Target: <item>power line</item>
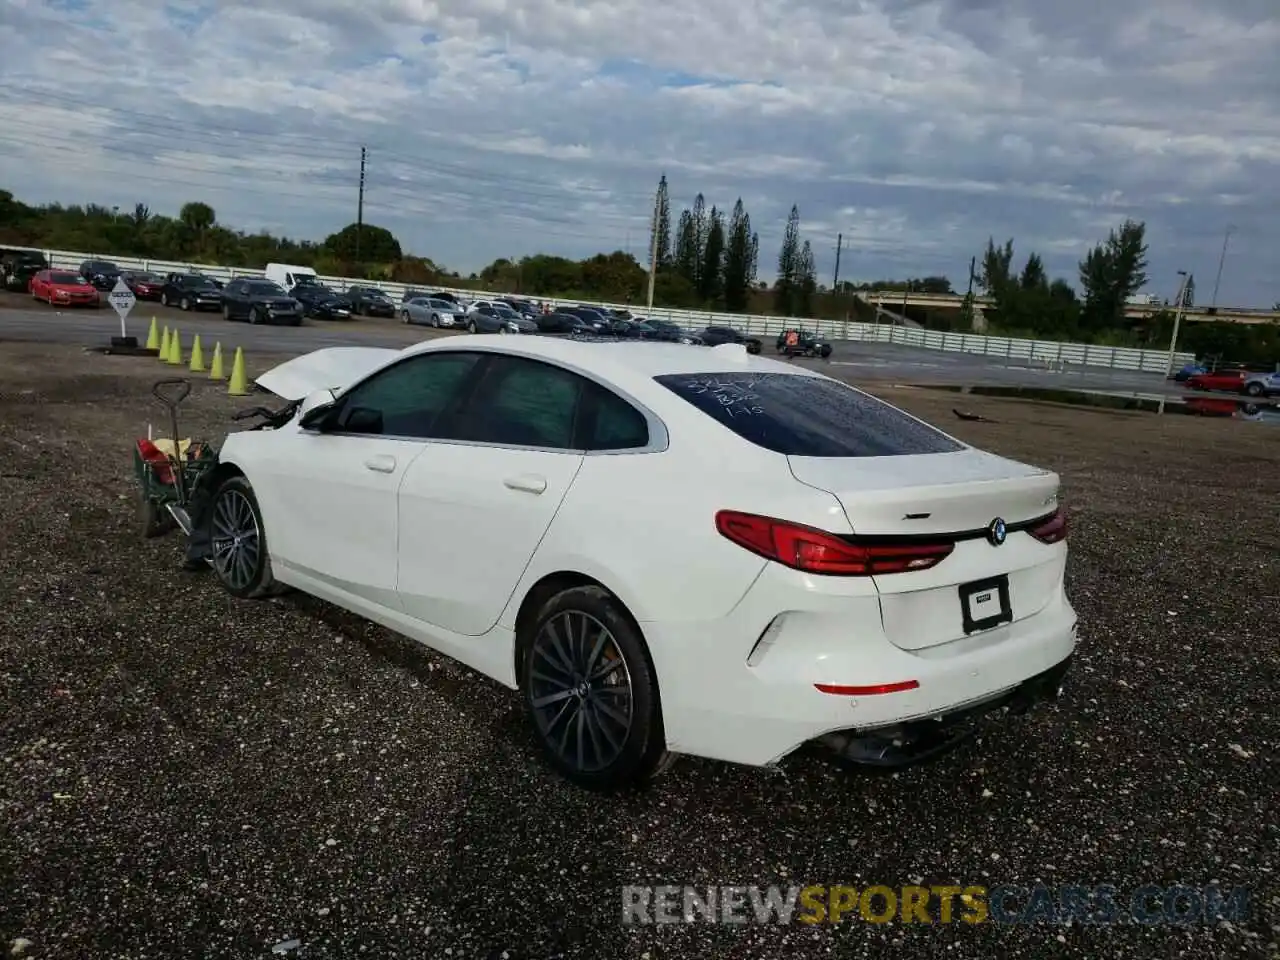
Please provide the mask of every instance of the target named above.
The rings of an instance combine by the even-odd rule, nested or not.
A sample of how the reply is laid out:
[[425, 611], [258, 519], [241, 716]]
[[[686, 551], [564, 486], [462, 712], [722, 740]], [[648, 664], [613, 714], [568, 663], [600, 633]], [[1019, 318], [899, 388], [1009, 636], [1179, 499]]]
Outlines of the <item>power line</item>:
[[[176, 140], [185, 145], [207, 148], [211, 155], [217, 155], [216, 148], [229, 146], [228, 140], [256, 149], [320, 160], [344, 161], [361, 144], [325, 136], [285, 131], [248, 131], [226, 124], [181, 119], [117, 108], [87, 108], [83, 102], [64, 95], [41, 91], [37, 93], [0, 82], [0, 90], [7, 90], [15, 97], [51, 101], [53, 107], [75, 113], [79, 117], [114, 114], [129, 119], [127, 139], [159, 138], [169, 146]], [[457, 178], [470, 185], [487, 184], [512, 192], [551, 198], [563, 198], [566, 194], [583, 195], [597, 194], [602, 198], [649, 202], [649, 193], [570, 181], [568, 187], [563, 180], [556, 182], [477, 168], [474, 164], [467, 165], [403, 154], [393, 149], [377, 145], [379, 155], [409, 168]], [[415, 128], [414, 137], [443, 141], [456, 156], [459, 141], [457, 137]], [[43, 130], [38, 124], [27, 124], [37, 130]], [[479, 153], [487, 152], [481, 147], [472, 147]], [[507, 153], [507, 157], [521, 156]]]
[[[96, 173], [122, 178], [117, 187], [136, 188], [123, 179], [132, 175], [143, 186], [162, 184], [186, 188], [193, 192], [214, 192], [242, 196], [268, 197], [314, 202], [320, 199], [336, 204], [350, 188], [349, 183], [318, 183], [303, 192], [275, 186], [263, 186], [244, 182], [239, 172], [222, 173], [195, 166], [166, 163], [177, 171], [190, 171], [189, 176], [169, 177], [148, 171], [144, 173], [126, 162], [103, 158], [92, 163]], [[483, 219], [511, 223], [542, 237], [571, 241], [598, 241], [606, 244], [616, 242], [617, 233], [577, 229], [556, 230], [543, 219], [536, 220], [527, 215], [499, 210]], [[405, 190], [384, 189], [376, 191], [396, 202], [372, 204], [384, 212], [402, 215], [438, 216], [439, 209], [430, 205], [428, 197]], [[42, 157], [41, 164], [80, 172], [85, 170], [85, 161], [70, 152], [84, 144], [67, 138], [60, 146], [67, 154]], [[297, 185], [297, 177], [263, 175], [253, 170], [254, 180]], [[30, 141], [0, 135], [0, 143], [29, 148]], [[153, 159], [142, 155], [132, 155], [135, 160]], [[637, 217], [618, 221], [630, 223], [641, 218]], [[228, 177], [228, 182], [207, 177]], [[562, 225], [569, 226], [570, 221], [562, 221]]]

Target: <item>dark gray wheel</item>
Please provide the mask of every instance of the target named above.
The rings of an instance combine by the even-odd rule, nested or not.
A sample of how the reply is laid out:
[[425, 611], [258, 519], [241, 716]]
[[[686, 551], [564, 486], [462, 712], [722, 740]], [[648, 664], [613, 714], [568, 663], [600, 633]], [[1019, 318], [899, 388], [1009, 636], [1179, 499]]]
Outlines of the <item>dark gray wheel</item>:
[[656, 679], [644, 640], [621, 604], [601, 587], [582, 587], [563, 591], [549, 600], [524, 638], [521, 684], [526, 708], [547, 761], [567, 779], [586, 788], [617, 789], [649, 780], [666, 768], [673, 756], [666, 750]]
[[1245, 387], [1245, 392], [1248, 396], [1255, 397], [1260, 396], [1263, 392], [1263, 386], [1259, 383], [1250, 383]]
[[232, 319], [232, 315], [230, 306], [224, 303], [222, 311], [224, 320], [230, 321]]
[[184, 311], [191, 311], [191, 302], [189, 298], [183, 297], [179, 303], [179, 308]]
[[259, 308], [255, 306], [251, 308], [249, 315], [249, 324], [257, 324], [261, 322], [261, 313]]
[[165, 291], [161, 293], [160, 301], [161, 305], [167, 307], [170, 305], [168, 295]]
[[440, 324], [438, 314], [432, 312], [430, 319], [430, 326], [434, 328], [439, 328]]
[[210, 527], [213, 569], [228, 592], [239, 598], [253, 599], [269, 595], [275, 588], [260, 510], [248, 481], [244, 477], [234, 476], [225, 481], [215, 495], [210, 514]]
[[468, 322], [468, 332], [471, 334], [475, 334], [478, 332], [477, 327], [474, 320]]

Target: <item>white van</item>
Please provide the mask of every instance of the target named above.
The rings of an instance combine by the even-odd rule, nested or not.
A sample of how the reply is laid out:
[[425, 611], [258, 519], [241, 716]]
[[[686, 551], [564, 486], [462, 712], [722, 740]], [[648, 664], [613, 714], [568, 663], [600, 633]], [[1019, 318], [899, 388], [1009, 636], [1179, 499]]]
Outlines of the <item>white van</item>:
[[295, 265], [275, 263], [268, 263], [264, 269], [265, 278], [276, 283], [288, 292], [301, 282], [318, 282], [316, 271], [309, 267]]

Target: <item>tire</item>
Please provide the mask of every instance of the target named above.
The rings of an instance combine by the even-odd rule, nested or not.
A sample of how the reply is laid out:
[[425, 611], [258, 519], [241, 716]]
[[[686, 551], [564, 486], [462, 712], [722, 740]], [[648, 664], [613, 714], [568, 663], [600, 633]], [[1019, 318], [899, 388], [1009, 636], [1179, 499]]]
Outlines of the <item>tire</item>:
[[429, 325], [433, 328], [440, 328], [439, 319], [438, 315], [433, 313], [430, 318]]
[[138, 518], [140, 535], [144, 539], [152, 539], [166, 533], [176, 525], [168, 511], [160, 508], [151, 499], [144, 495], [140, 495], [138, 501], [139, 509]]
[[406, 324], [410, 323], [410, 313], [406, 310], [401, 312], [401, 321]]
[[161, 306], [167, 307], [170, 305], [167, 293], [162, 292], [160, 298], [160, 302]]
[[230, 306], [228, 304], [224, 304], [222, 310], [224, 320], [229, 321], [232, 319], [231, 310]]
[[258, 307], [251, 307], [248, 317], [248, 322], [251, 324], [257, 324], [261, 323], [261, 315]]
[[1245, 394], [1251, 397], [1260, 397], [1263, 393], [1263, 388], [1261, 384], [1255, 383], [1247, 385], [1244, 390]]
[[[222, 483], [212, 501], [209, 514], [211, 527], [212, 569], [228, 593], [240, 599], [261, 599], [280, 591], [272, 574], [266, 537], [261, 512], [250, 484], [243, 476], [232, 476]], [[238, 532], [241, 538], [235, 543], [230, 543], [232, 532]], [[241, 549], [248, 551], [242, 554], [233, 552]], [[237, 561], [238, 556], [244, 565]]]
[[191, 303], [189, 298], [183, 297], [179, 302], [179, 308], [183, 311], [191, 311]]
[[[655, 672], [644, 639], [621, 603], [601, 586], [586, 586], [563, 591], [550, 598], [520, 641], [523, 653], [519, 681], [525, 711], [548, 764], [569, 782], [588, 789], [613, 790], [640, 785], [657, 777], [675, 758], [667, 749]], [[573, 676], [570, 659], [579, 671], [594, 670], [595, 681]], [[596, 738], [590, 737], [589, 723], [596, 723]], [[601, 709], [601, 703], [613, 707], [608, 714]], [[614, 668], [601, 673], [602, 666], [611, 663]]]
[[474, 320], [468, 322], [468, 333], [472, 334], [476, 334], [478, 332]]

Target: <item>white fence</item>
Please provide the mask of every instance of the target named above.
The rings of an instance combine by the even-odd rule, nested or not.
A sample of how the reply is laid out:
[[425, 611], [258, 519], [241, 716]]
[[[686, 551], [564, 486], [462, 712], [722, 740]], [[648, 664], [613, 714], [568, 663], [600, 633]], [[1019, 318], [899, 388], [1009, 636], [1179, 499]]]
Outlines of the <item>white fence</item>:
[[[1008, 338], [849, 321], [811, 320], [799, 321], [795, 318], [655, 308], [650, 316], [693, 328], [714, 325], [732, 326], [752, 336], [773, 337], [799, 322], [826, 338], [859, 342], [887, 343], [931, 350], [975, 354], [1015, 362], [1054, 367], [1075, 366], [1098, 367], [1126, 371], [1164, 373], [1168, 363], [1168, 352], [1130, 348]], [[261, 270], [44, 249], [44, 255], [52, 266], [75, 269], [86, 259], [106, 259], [123, 268], [163, 273], [193, 270], [224, 281], [236, 277], [262, 277]], [[474, 299], [510, 295], [466, 289], [418, 285], [418, 289], [443, 290]], [[369, 282], [335, 277], [320, 277], [321, 281], [340, 291], [351, 285], [365, 285]], [[409, 285], [388, 282], [375, 285], [396, 299], [402, 297]], [[1178, 353], [1175, 357], [1175, 370], [1195, 359], [1192, 353]], [[554, 305], [582, 303], [589, 306], [591, 302], [535, 298]], [[597, 304], [618, 309], [636, 305]]]

